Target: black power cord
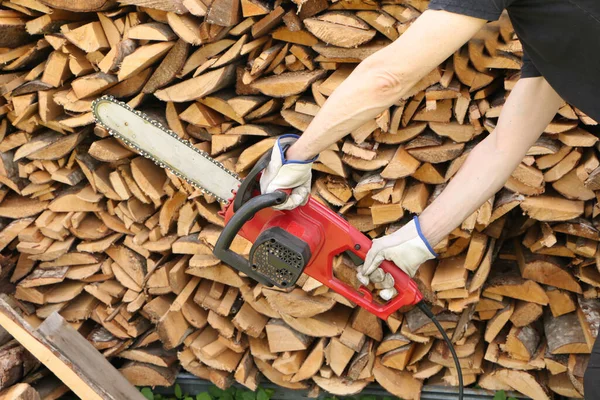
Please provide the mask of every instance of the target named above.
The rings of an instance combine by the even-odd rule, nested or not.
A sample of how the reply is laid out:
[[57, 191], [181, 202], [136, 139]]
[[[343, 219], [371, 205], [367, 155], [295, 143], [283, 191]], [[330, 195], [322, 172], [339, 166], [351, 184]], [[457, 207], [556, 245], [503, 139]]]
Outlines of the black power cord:
[[441, 325], [426, 303], [423, 300], [416, 304], [416, 305], [426, 316], [430, 318], [437, 328], [448, 346], [453, 358], [456, 368], [458, 376], [459, 386], [459, 400], [463, 400], [463, 381], [462, 372], [458, 357], [455, 351], [454, 346]]

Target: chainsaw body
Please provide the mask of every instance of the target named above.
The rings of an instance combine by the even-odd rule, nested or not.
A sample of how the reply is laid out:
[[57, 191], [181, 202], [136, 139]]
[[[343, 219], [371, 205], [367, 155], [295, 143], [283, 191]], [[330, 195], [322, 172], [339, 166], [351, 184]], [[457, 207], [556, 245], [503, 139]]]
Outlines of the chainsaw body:
[[[288, 195], [284, 191], [261, 195], [257, 185], [257, 176], [269, 160], [259, 162], [242, 183], [234, 198], [224, 210], [225, 228], [215, 245], [214, 254], [223, 261], [261, 283], [282, 288], [292, 287], [303, 272], [319, 281], [344, 297], [383, 319], [404, 306], [415, 304], [423, 298], [415, 283], [401, 270], [388, 260], [383, 262], [380, 267], [393, 276], [398, 295], [386, 303], [363, 286], [357, 289], [336, 278], [333, 273], [334, 257], [347, 252], [357, 264], [362, 264], [371, 245], [371, 240], [351, 225], [342, 217], [311, 197], [306, 205], [287, 211], [276, 210], [272, 207], [284, 202]], [[237, 233], [253, 243], [248, 260], [228, 249]]]

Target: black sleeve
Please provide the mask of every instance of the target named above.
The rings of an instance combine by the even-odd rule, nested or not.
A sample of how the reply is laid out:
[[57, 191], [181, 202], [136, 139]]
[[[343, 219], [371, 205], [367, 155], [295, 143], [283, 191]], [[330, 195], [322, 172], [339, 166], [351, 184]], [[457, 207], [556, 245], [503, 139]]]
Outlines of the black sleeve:
[[450, 12], [474, 17], [491, 21], [498, 20], [504, 8], [504, 2], [507, 0], [432, 0], [429, 5], [429, 9], [434, 10], [442, 10]]
[[525, 78], [538, 77], [542, 76], [542, 75], [535, 66], [532, 61], [529, 57], [526, 52], [524, 52], [523, 57], [523, 64], [521, 70], [521, 78]]

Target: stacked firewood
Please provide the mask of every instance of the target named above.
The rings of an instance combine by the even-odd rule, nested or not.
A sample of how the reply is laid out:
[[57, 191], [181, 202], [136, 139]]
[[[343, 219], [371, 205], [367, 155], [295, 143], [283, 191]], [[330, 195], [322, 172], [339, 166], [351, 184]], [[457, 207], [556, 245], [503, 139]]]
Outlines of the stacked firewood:
[[[110, 94], [163, 123], [243, 176], [281, 133], [303, 131], [326, 100], [361, 60], [398, 38], [427, 7], [428, 0], [301, 0], [268, 2], [261, 0], [101, 0], [4, 0], [0, 7], [0, 276], [2, 291], [10, 293], [32, 326], [57, 311], [108, 357], [122, 363], [121, 372], [136, 385], [171, 385], [181, 368], [224, 388], [236, 381], [254, 390], [262, 376], [283, 387], [346, 395], [357, 393], [373, 380], [403, 399], [418, 399], [423, 384], [457, 385], [457, 375], [449, 351], [432, 323], [417, 309], [403, 310], [383, 322], [305, 275], [291, 292], [259, 285], [218, 261], [210, 252], [224, 225], [218, 202], [125, 147], [94, 122], [89, 105], [99, 95]], [[600, 275], [597, 264], [600, 169], [596, 137], [589, 132], [597, 122], [566, 103], [496, 197], [491, 198], [436, 248], [441, 258], [422, 265], [415, 279], [455, 344], [466, 383], [492, 390], [515, 389], [535, 399], [549, 399], [553, 393], [582, 398], [583, 375], [598, 328]], [[322, 153], [314, 167], [313, 195], [373, 238], [392, 232], [427, 206], [453, 177], [474, 146], [494, 128], [506, 98], [519, 78], [522, 50], [506, 14], [497, 22], [489, 23], [476, 37], [414, 87], [411, 94]], [[336, 277], [357, 286], [354, 263], [340, 256], [335, 262]], [[239, 238], [233, 243], [236, 251], [247, 255], [251, 244]]]

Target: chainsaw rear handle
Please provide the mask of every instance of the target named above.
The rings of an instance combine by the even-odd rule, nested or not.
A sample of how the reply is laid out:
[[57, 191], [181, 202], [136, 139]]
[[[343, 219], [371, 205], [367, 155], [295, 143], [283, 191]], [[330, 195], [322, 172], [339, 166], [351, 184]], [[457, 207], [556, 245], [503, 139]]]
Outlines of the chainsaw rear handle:
[[[343, 223], [326, 237], [335, 237], [342, 236], [338, 239], [333, 239], [338, 243], [331, 243], [327, 251], [322, 253], [320, 258], [307, 267], [304, 272], [325, 284], [336, 292], [372, 313], [385, 320], [394, 312], [403, 307], [415, 304], [422, 300], [422, 296], [415, 282], [405, 273], [391, 261], [385, 260], [378, 266], [385, 272], [390, 274], [394, 280], [394, 287], [398, 293], [394, 298], [384, 303], [378, 302], [367, 288], [362, 285], [357, 289], [335, 277], [332, 270], [333, 258], [343, 250], [352, 252], [364, 261], [372, 245], [371, 239], [343, 220], [347, 225]], [[326, 268], [318, 267], [324, 263], [328, 263]]]
[[234, 239], [242, 227], [260, 211], [272, 207], [283, 204], [288, 199], [288, 193], [281, 191], [274, 192], [254, 197], [246, 201], [237, 211], [225, 226], [214, 247], [213, 254], [219, 259], [261, 283], [270, 286], [270, 283], [259, 274], [255, 273], [252, 269], [249, 261], [240, 255], [231, 250], [230, 247]]

